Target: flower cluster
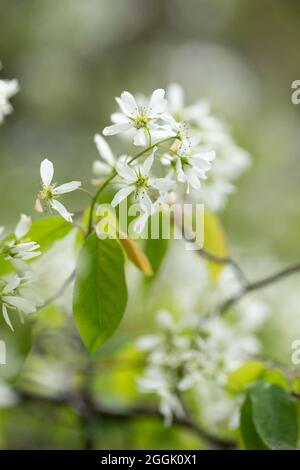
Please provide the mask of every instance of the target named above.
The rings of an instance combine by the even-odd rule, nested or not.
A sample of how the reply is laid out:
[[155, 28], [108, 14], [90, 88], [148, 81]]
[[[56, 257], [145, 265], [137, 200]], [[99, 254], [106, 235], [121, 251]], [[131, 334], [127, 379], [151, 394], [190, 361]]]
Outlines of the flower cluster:
[[[41, 254], [39, 250], [39, 245], [35, 242], [30, 240], [26, 240], [26, 237], [30, 229], [31, 225], [31, 218], [24, 214], [22, 214], [13, 234], [7, 237], [5, 237], [3, 241], [0, 240], [0, 253], [2, 257], [6, 260], [24, 260], [24, 261], [32, 259]], [[0, 227], [0, 237], [4, 232], [4, 227]]]
[[[23, 213], [13, 233], [6, 235], [4, 227], [0, 227], [0, 258], [11, 265], [13, 270], [17, 273], [7, 279], [1, 279], [0, 286], [0, 303], [4, 320], [13, 331], [13, 325], [9, 316], [9, 310], [17, 310], [22, 320], [22, 313], [27, 314], [35, 312], [37, 308], [43, 304], [43, 302], [30, 286], [32, 278], [31, 271], [27, 262], [41, 255], [40, 247], [38, 243], [30, 239], [31, 218]], [[42, 189], [39, 193], [37, 198], [35, 207], [39, 212], [43, 211], [43, 203], [45, 203], [52, 209], [56, 211], [68, 222], [72, 223], [72, 214], [57, 199], [62, 195], [73, 191], [77, 189], [81, 186], [81, 182], [75, 181], [58, 186], [52, 182], [54, 174], [54, 170], [53, 163], [46, 159], [41, 162], [40, 172], [42, 181]]]
[[[9, 101], [9, 99], [15, 95], [19, 90], [18, 80], [0, 80], [0, 124], [2, 123], [6, 115], [12, 113], [13, 109]], [[1, 62], [0, 64], [0, 70], [1, 68]]]
[[15, 275], [8, 281], [4, 283], [1, 281], [0, 296], [0, 302], [2, 306], [2, 312], [4, 320], [11, 329], [14, 330], [13, 326], [8, 313], [10, 309], [19, 311], [20, 316], [22, 322], [23, 320], [22, 314], [29, 314], [35, 312], [38, 306], [42, 305], [42, 301], [37, 296], [34, 291], [30, 287], [30, 276], [27, 275], [22, 277]]
[[[167, 93], [161, 89], [154, 90], [149, 100], [143, 96], [135, 97], [126, 90], [116, 100], [120, 110], [112, 114], [111, 119], [113, 124], [103, 129], [104, 136], [122, 135], [126, 138], [132, 140], [134, 145], [144, 147], [142, 151], [135, 156], [125, 155], [115, 156], [111, 148], [102, 136], [97, 134], [94, 139], [101, 159], [94, 162], [95, 184], [101, 184], [101, 177], [109, 177], [122, 186], [113, 199], [112, 205], [116, 206], [132, 194], [140, 206], [142, 223], [137, 224], [139, 231], [143, 230], [149, 216], [160, 209], [161, 205], [167, 201], [170, 192], [175, 193], [181, 202], [185, 192], [192, 201], [205, 203], [207, 207], [216, 210], [222, 208], [228, 194], [233, 191], [232, 181], [236, 178], [249, 162], [249, 155], [237, 146], [224, 124], [210, 114], [209, 105], [202, 100], [191, 106], [185, 107], [183, 90], [179, 85], [173, 84], [168, 87]], [[145, 158], [144, 162], [138, 165], [136, 159]]]
[[13, 326], [10, 320], [8, 312], [9, 309], [18, 310], [22, 319], [22, 313], [28, 314], [36, 311], [36, 307], [42, 303], [30, 287], [31, 276], [26, 262], [35, 258], [41, 254], [39, 244], [31, 240], [28, 236], [31, 225], [31, 218], [23, 213], [13, 233], [3, 237], [4, 228], [0, 226], [0, 236], [2, 235], [0, 242], [0, 259], [2, 258], [6, 261], [11, 263], [14, 269], [21, 274], [15, 275], [6, 280], [1, 280], [0, 291], [0, 301], [2, 308], [2, 313], [5, 321], [13, 331]]
[[192, 200], [204, 203], [206, 207], [213, 211], [217, 211], [223, 208], [229, 195], [234, 191], [234, 187], [233, 183], [250, 164], [250, 155], [236, 144], [227, 126], [223, 121], [211, 114], [209, 103], [204, 100], [200, 100], [194, 104], [189, 106], [185, 105], [184, 89], [179, 84], [171, 84], [167, 90], [167, 95], [170, 113], [174, 119], [185, 122], [194, 133], [199, 133], [202, 145], [215, 150], [216, 154], [216, 159], [213, 166], [206, 179], [197, 192], [191, 194]]
[[[234, 310], [230, 316], [222, 317], [202, 314], [209, 311], [210, 299], [205, 299], [204, 291], [208, 288], [203, 277], [202, 282], [204, 286], [199, 295], [202, 301], [201, 312], [195, 301], [194, 307], [183, 299], [184, 307], [178, 309], [177, 301], [177, 312], [161, 311], [157, 314], [157, 325], [160, 332], [139, 338], [137, 344], [139, 349], [146, 354], [146, 367], [143, 374], [138, 380], [138, 386], [141, 392], [155, 394], [159, 397], [161, 413], [164, 415], [166, 424], [171, 424], [173, 416], [181, 418], [184, 413], [184, 406], [186, 394], [198, 404], [199, 417], [206, 425], [218, 428], [221, 424], [227, 428], [232, 428], [238, 426], [238, 418], [239, 400], [228, 395], [226, 388], [228, 373], [259, 353], [260, 349], [260, 343], [256, 337], [256, 333], [266, 319], [267, 311], [264, 304], [254, 299], [246, 299]], [[228, 284], [238, 283], [231, 268], [226, 268], [221, 275], [215, 288], [210, 285], [210, 291], [214, 290], [213, 297], [214, 301], [218, 301], [225, 291], [228, 291]], [[185, 295], [193, 298], [194, 286], [185, 286]], [[173, 287], [180, 289], [175, 278], [172, 278]], [[200, 404], [204, 401], [207, 405], [206, 410], [202, 410]], [[210, 412], [206, 413], [211, 402]], [[217, 401], [219, 406], [214, 408]], [[190, 263], [188, 268], [193, 269]], [[190, 299], [191, 303], [196, 299]]]
[[[206, 174], [211, 168], [215, 155], [213, 148], [203, 144], [201, 136], [188, 127], [184, 121], [177, 121], [170, 112], [168, 102], [165, 97], [165, 90], [157, 89], [152, 94], [150, 99], [136, 98], [128, 91], [124, 91], [119, 98], [115, 98], [121, 111], [112, 114], [111, 118], [114, 124], [105, 128], [102, 133], [106, 136], [118, 134], [123, 134], [133, 139], [134, 145], [146, 148], [135, 156], [122, 155], [117, 159], [104, 138], [98, 134], [95, 137], [95, 142], [102, 160], [94, 161], [94, 174], [99, 177], [111, 174], [117, 176], [116, 182], [123, 186], [114, 197], [112, 203], [114, 207], [133, 193], [135, 200], [140, 206], [142, 214], [138, 227], [141, 232], [147, 220], [155, 211], [159, 210], [162, 204], [167, 201], [169, 193], [177, 190], [180, 182], [188, 194], [191, 188], [198, 190], [201, 186], [201, 182], [207, 178]], [[136, 165], [136, 159], [145, 156], [143, 164]], [[155, 169], [158, 174], [154, 173]]]

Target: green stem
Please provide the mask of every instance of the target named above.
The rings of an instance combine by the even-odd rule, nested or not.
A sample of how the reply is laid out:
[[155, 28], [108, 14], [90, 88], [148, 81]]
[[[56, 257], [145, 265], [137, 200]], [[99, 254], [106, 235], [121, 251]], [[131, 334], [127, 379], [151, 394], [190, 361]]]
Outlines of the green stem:
[[118, 173], [114, 170], [112, 174], [105, 180], [99, 188], [94, 197], [91, 204], [89, 218], [89, 222], [87, 236], [92, 232], [93, 220], [93, 215], [95, 207], [100, 195], [103, 191], [117, 174]]
[[[106, 179], [98, 189], [98, 190], [93, 198], [90, 209], [88, 229], [87, 236], [92, 232], [93, 222], [93, 218], [95, 206], [101, 194], [108, 185], [114, 178], [117, 174], [116, 170], [114, 170], [112, 174]], [[172, 136], [174, 137], [170, 137], [163, 139], [155, 144], [153, 144], [149, 146], [148, 147], [137, 154], [129, 160], [128, 164], [130, 164], [134, 161], [142, 156], [151, 150], [155, 147], [160, 145], [170, 140], [174, 140], [176, 137]]]

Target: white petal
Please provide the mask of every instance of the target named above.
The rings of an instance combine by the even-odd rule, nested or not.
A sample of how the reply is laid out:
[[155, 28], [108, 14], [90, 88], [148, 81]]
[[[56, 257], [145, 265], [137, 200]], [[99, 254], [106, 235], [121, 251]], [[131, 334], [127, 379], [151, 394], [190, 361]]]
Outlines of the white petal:
[[118, 205], [125, 199], [134, 191], [134, 187], [132, 186], [127, 186], [123, 188], [116, 193], [111, 203], [112, 207], [116, 207]]
[[114, 112], [116, 113], [112, 113], [110, 117], [112, 122], [117, 124], [122, 123], [128, 123], [128, 117], [122, 113], [120, 112]]
[[24, 215], [26, 214], [21, 214], [21, 216], [14, 233], [15, 233], [15, 236], [18, 240], [23, 238], [28, 232], [30, 228], [31, 224], [31, 217]]
[[130, 166], [125, 163], [121, 162], [118, 162], [116, 166], [116, 169], [119, 175], [126, 180], [130, 181], [131, 182], [135, 182], [137, 178], [137, 177], [133, 169], [129, 167]]
[[51, 183], [53, 178], [54, 172], [54, 170], [53, 163], [47, 159], [44, 159], [41, 164], [40, 169], [41, 178], [43, 183], [46, 187], [50, 186]]
[[1, 237], [5, 230], [6, 229], [2, 226], [0, 226], [0, 237]]
[[97, 133], [94, 137], [94, 141], [96, 145], [98, 151], [100, 155], [106, 162], [112, 166], [115, 164], [115, 159], [110, 147], [102, 136], [98, 134]]
[[150, 179], [149, 184], [154, 188], [160, 191], [167, 191], [175, 188], [175, 182], [169, 179], [165, 178], [152, 178], [154, 179]]
[[152, 212], [153, 205], [151, 200], [146, 191], [147, 190], [142, 190], [139, 192], [138, 199], [139, 203], [143, 211], [150, 215]]
[[203, 151], [199, 153], [197, 153], [192, 155], [192, 158], [197, 159], [201, 159], [211, 162], [209, 161], [213, 161], [215, 159], [216, 155], [215, 151], [211, 150], [213, 151]]
[[141, 172], [143, 176], [148, 176], [152, 166], [154, 159], [154, 152], [152, 152], [151, 155], [148, 156], [144, 162], [141, 168]]
[[112, 170], [111, 166], [98, 160], [95, 160], [93, 164], [93, 173], [98, 176], [104, 175], [108, 175]]
[[11, 292], [15, 290], [20, 284], [21, 280], [17, 275], [15, 275], [10, 279], [3, 290], [4, 294], [6, 292]]
[[208, 170], [211, 168], [211, 163], [205, 160], [201, 159], [193, 159], [192, 157], [191, 161], [192, 160], [193, 167], [196, 168], [207, 171]]
[[123, 113], [131, 117], [135, 117], [139, 114], [138, 106], [135, 99], [132, 94], [127, 91], [124, 91], [121, 95], [121, 99], [117, 99], [117, 101]]
[[185, 174], [182, 167], [182, 163], [180, 158], [177, 158], [176, 165], [176, 170], [178, 177], [178, 181], [183, 182], [187, 181], [186, 180]]
[[201, 185], [198, 177], [196, 173], [193, 169], [187, 169], [185, 173], [186, 175], [187, 182], [189, 183], [191, 187], [195, 189], [199, 189]]
[[8, 313], [7, 308], [5, 304], [4, 305], [3, 303], [2, 308], [3, 317], [5, 321], [11, 329], [13, 332], [14, 330], [14, 329], [10, 320]]
[[170, 84], [167, 90], [167, 95], [171, 110], [174, 112], [183, 110], [184, 104], [184, 93], [183, 89], [180, 85], [176, 83], [171, 83], [173, 84]]
[[50, 202], [51, 207], [59, 213], [66, 221], [71, 223], [72, 221], [72, 214], [68, 212], [66, 208], [60, 202], [55, 199], [52, 199]]
[[31, 252], [24, 252], [20, 253], [20, 259], [25, 260], [23, 261], [30, 260], [41, 255], [41, 252], [37, 251], [33, 251]]
[[133, 142], [135, 146], [145, 146], [147, 145], [148, 135], [145, 130], [146, 129], [142, 128], [135, 131], [134, 140]]
[[133, 224], [133, 231], [136, 233], [141, 233], [143, 232], [148, 219], [150, 214], [146, 212], [145, 212], [136, 219]]
[[168, 102], [164, 99], [165, 93], [166, 92], [162, 89], [156, 89], [152, 94], [148, 108], [147, 113], [148, 116], [156, 116], [156, 115], [161, 113], [165, 110], [167, 103]]
[[15, 250], [18, 252], [32, 251], [38, 249], [40, 245], [35, 242], [26, 242], [24, 243], [20, 243], [15, 246]]
[[44, 211], [43, 207], [41, 203], [40, 199], [37, 198], [35, 202], [34, 209], [36, 211], [40, 213], [43, 213]]
[[27, 314], [32, 313], [36, 311], [36, 308], [34, 304], [29, 300], [22, 297], [16, 296], [4, 296], [4, 301], [8, 304], [14, 307]]
[[193, 169], [194, 173], [198, 176], [198, 178], [202, 179], [206, 179], [207, 178], [206, 173], [209, 170], [205, 169], [204, 169], [194, 166]]
[[128, 131], [133, 125], [133, 123], [129, 122], [127, 123], [120, 123], [109, 126], [104, 128], [103, 133], [103, 135], [108, 136], [112, 135], [116, 135], [116, 134]]
[[52, 191], [55, 195], [68, 193], [76, 190], [81, 187], [81, 182], [79, 181], [71, 181], [73, 182], [66, 183], [57, 187]]
[[5, 85], [6, 91], [5, 89], [6, 97], [9, 98], [10, 98], [16, 94], [20, 89], [18, 81], [15, 79], [11, 80], [5, 80]]

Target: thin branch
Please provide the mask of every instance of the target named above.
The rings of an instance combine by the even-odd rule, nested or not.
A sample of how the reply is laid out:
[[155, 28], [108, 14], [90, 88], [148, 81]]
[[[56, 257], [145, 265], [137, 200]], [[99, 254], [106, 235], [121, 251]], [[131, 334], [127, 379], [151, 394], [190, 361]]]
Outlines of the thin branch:
[[300, 272], [300, 262], [297, 262], [263, 279], [245, 284], [238, 293], [228, 299], [217, 307], [217, 311], [220, 313], [224, 313], [226, 311], [240, 300], [249, 293], [266, 287], [284, 279], [284, 278], [288, 277], [293, 274]]
[[300, 392], [292, 391], [291, 394], [293, 397], [299, 400], [300, 400]]
[[[94, 210], [98, 200], [100, 196], [104, 190], [115, 177], [117, 175], [117, 171], [113, 170], [112, 174], [108, 176], [108, 177], [102, 184], [98, 189], [95, 195], [92, 200], [92, 202], [90, 208], [89, 220], [88, 227], [87, 236], [91, 234], [93, 228], [93, 224]], [[162, 140], [154, 144], [149, 145], [149, 146], [131, 158], [128, 162], [129, 165], [137, 159], [144, 155], [155, 147], [170, 140], [174, 140], [174, 135], [173, 137], [169, 137]]]
[[197, 245], [195, 236], [194, 238], [191, 233], [187, 233], [186, 228], [182, 222], [182, 212], [181, 208], [177, 207], [173, 215], [175, 224], [181, 231], [183, 237], [185, 241], [194, 245], [195, 247], [195, 252], [200, 256], [214, 263], [221, 265], [230, 265], [234, 270], [239, 280], [243, 286], [250, 284], [247, 277], [237, 262], [231, 257], [227, 256], [225, 257], [219, 256], [206, 250], [205, 248], [201, 248]]
[[39, 308], [41, 309], [51, 304], [60, 298], [63, 294], [68, 286], [72, 283], [75, 278], [76, 274], [76, 270], [73, 270], [71, 274], [69, 276], [64, 282], [55, 294], [45, 301], [43, 305]]
[[[162, 419], [162, 416], [158, 409], [142, 406], [138, 406], [125, 409], [123, 408], [109, 407], [103, 404], [90, 400], [86, 401], [84, 396], [76, 394], [67, 394], [54, 397], [42, 395], [35, 392], [30, 392], [22, 390], [18, 390], [20, 400], [24, 403], [31, 403], [40, 402], [59, 406], [64, 405], [70, 406], [78, 413], [80, 417], [84, 417], [88, 414], [95, 418], [115, 420], [120, 421], [131, 421], [138, 418], [148, 417]], [[229, 440], [220, 438], [202, 429], [187, 417], [174, 417], [173, 424], [185, 428], [194, 433], [199, 437], [207, 441], [211, 448], [225, 449], [236, 448], [236, 442]]]

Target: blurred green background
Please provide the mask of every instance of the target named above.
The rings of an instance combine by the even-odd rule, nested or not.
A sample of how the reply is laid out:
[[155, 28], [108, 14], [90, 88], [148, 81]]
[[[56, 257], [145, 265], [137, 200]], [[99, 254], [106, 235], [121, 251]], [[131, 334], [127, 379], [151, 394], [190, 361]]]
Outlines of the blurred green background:
[[[14, 112], [0, 129], [0, 225], [12, 226], [21, 212], [32, 213], [36, 191], [39, 186], [39, 165], [42, 158], [50, 158], [54, 163], [60, 180], [80, 179], [90, 185], [92, 162], [97, 156], [92, 136], [110, 122], [110, 115], [115, 109], [114, 98], [124, 90], [149, 94], [153, 89], [166, 86], [171, 82], [179, 82], [186, 88], [189, 102], [200, 97], [209, 98], [214, 112], [227, 120], [238, 143], [253, 155], [252, 167], [238, 181], [236, 194], [232, 196], [221, 215], [233, 253], [244, 265], [253, 277], [263, 276], [273, 268], [300, 258], [299, 238], [300, 222], [299, 202], [300, 192], [300, 108], [291, 103], [291, 82], [299, 78], [300, 4], [298, 0], [15, 0], [0, 0], [0, 59], [4, 67], [0, 78], [18, 78], [22, 91], [12, 100]], [[274, 315], [265, 334], [265, 347], [271, 353], [288, 359], [291, 341], [300, 335], [299, 303], [297, 293], [297, 280], [291, 280], [267, 291]], [[80, 445], [80, 436], [73, 435], [72, 416], [65, 416], [66, 429], [57, 428], [50, 445], [60, 447], [60, 432], [66, 447]], [[79, 194], [71, 199], [74, 211], [86, 204], [85, 195]], [[164, 429], [147, 423], [148, 434], [156, 433], [158, 443]], [[108, 445], [117, 437], [115, 426], [104, 435]], [[9, 445], [23, 444], [29, 436], [14, 436]], [[179, 434], [166, 436], [165, 447], [171, 442], [174, 447]], [[14, 418], [14, 426], [25, 421], [20, 409]], [[42, 430], [35, 421], [31, 426], [37, 434]], [[184, 446], [184, 434], [179, 443]]]
[[13, 101], [15, 113], [1, 130], [0, 150], [1, 166], [0, 188], [1, 208], [1, 223], [10, 224], [21, 211], [31, 211], [35, 189], [39, 182], [38, 166], [42, 157], [53, 159], [60, 177], [90, 179], [92, 162], [97, 156], [92, 140], [93, 134], [109, 122], [110, 113], [115, 109], [114, 97], [125, 89], [149, 94], [155, 87], [165, 87], [169, 82], [177, 81], [185, 87], [190, 100], [203, 96], [209, 98], [216, 113], [227, 118], [239, 143], [253, 154], [253, 168], [239, 181], [237, 197], [232, 197], [224, 215], [231, 241], [242, 241], [243, 249], [272, 253], [288, 257], [298, 251], [299, 216], [297, 200], [299, 196], [299, 127], [300, 109], [290, 103], [291, 83], [299, 75], [300, 6], [298, 1], [250, 0], [112, 0], [63, 0], [27, 0], [1, 1], [0, 57], [4, 67], [2, 77], [18, 77], [22, 90]]

